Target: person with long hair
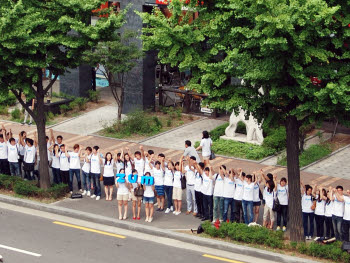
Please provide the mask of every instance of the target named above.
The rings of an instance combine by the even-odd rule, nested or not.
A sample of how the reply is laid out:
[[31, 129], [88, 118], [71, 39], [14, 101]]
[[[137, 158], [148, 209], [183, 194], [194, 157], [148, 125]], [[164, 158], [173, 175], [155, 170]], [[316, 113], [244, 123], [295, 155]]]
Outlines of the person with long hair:
[[209, 132], [207, 131], [203, 131], [202, 135], [203, 135], [202, 139], [199, 146], [196, 148], [196, 152], [197, 151], [201, 149], [202, 149], [202, 153], [203, 161], [205, 165], [206, 167], [207, 165], [208, 167], [211, 154], [211, 149], [212, 141], [210, 137], [209, 136]]
[[175, 170], [174, 163], [169, 158], [165, 171], [164, 184], [164, 188], [167, 200], [167, 208], [165, 212], [166, 213], [170, 213], [168, 212], [173, 211], [173, 200], [172, 196], [173, 192], [174, 174]]
[[331, 200], [332, 192], [333, 194], [332, 187], [330, 186], [328, 191], [327, 192], [327, 199], [325, 205], [325, 223], [326, 229], [325, 238], [333, 238], [334, 236], [334, 232], [332, 220], [333, 208], [333, 201]]
[[[145, 209], [146, 217], [145, 222], [151, 222], [153, 221], [154, 207], [154, 196], [155, 186], [151, 184], [145, 184], [147, 183], [143, 184], [144, 192], [144, 194], [143, 201], [145, 205]], [[147, 177], [151, 177], [151, 173], [149, 172], [145, 172], [145, 176]]]
[[279, 184], [277, 184], [277, 197], [279, 201], [280, 205], [280, 209], [277, 213], [277, 229], [275, 230], [281, 230], [281, 222], [283, 217], [283, 221], [282, 230], [286, 232], [288, 213], [288, 187], [287, 180], [285, 177], [281, 178], [281, 179]]
[[[132, 198], [132, 206], [133, 220], [140, 220], [141, 204], [142, 200], [142, 196], [135, 196], [135, 189], [138, 187], [142, 187], [141, 184], [141, 177], [143, 176], [142, 174], [140, 175], [136, 169], [133, 169], [132, 172], [133, 176], [137, 176], [138, 177], [136, 182], [129, 183], [129, 186]], [[137, 207], [137, 215], [136, 212], [136, 205]]]
[[178, 215], [181, 213], [182, 199], [182, 187], [181, 180], [183, 175], [182, 172], [183, 160], [181, 157], [180, 162], [175, 162], [174, 172], [173, 191], [172, 198], [173, 196], [174, 208], [175, 208], [173, 214]]
[[106, 198], [106, 201], [112, 201], [113, 187], [115, 183], [114, 174], [114, 160], [112, 154], [109, 152], [107, 152], [104, 159], [104, 165], [103, 180]]
[[[127, 218], [128, 205], [129, 191], [129, 185], [126, 179], [125, 169], [121, 169], [118, 173], [117, 176], [116, 183], [115, 183], [118, 190], [117, 192], [118, 210], [119, 216], [119, 220], [126, 220]], [[124, 206], [124, 215], [122, 212]]]
[[[274, 211], [272, 210], [275, 197], [276, 197], [276, 188], [275, 184], [273, 180], [269, 180], [265, 182], [264, 194], [265, 200], [264, 212], [263, 219], [263, 226], [273, 229], [273, 227], [275, 219]], [[268, 222], [268, 218], [270, 219]]]
[[[262, 194], [260, 188], [261, 181], [261, 177], [256, 175], [255, 171], [253, 174], [254, 176], [254, 181], [256, 181], [255, 186], [254, 184], [253, 202], [254, 220], [255, 223], [257, 223], [259, 217], [261, 202], [261, 198], [259, 197], [263, 195]], [[262, 173], [262, 170], [261, 171]]]
[[315, 211], [316, 233], [317, 235], [315, 240], [316, 242], [319, 238], [324, 237], [324, 231], [325, 211], [325, 207], [327, 199], [327, 195], [326, 190], [321, 188], [320, 186], [318, 189], [317, 184], [315, 187], [314, 194], [316, 194], [316, 206]]
[[92, 149], [92, 153], [90, 161], [90, 168], [91, 166], [90, 174], [92, 179], [94, 190], [94, 194], [90, 196], [92, 197], [90, 198], [96, 198], [97, 202], [101, 197], [101, 189], [100, 180], [101, 170], [101, 166], [103, 162], [103, 155], [100, 153], [99, 146], [94, 146]]

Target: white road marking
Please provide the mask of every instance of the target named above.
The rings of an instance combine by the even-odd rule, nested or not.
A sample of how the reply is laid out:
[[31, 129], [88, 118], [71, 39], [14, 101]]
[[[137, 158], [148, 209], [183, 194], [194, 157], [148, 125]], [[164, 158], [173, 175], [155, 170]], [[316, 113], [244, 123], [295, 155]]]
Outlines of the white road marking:
[[2, 248], [10, 250], [21, 253], [37, 257], [41, 257], [43, 255], [36, 253], [32, 252], [20, 249], [18, 249], [13, 247], [2, 245], [0, 243], [0, 248]]

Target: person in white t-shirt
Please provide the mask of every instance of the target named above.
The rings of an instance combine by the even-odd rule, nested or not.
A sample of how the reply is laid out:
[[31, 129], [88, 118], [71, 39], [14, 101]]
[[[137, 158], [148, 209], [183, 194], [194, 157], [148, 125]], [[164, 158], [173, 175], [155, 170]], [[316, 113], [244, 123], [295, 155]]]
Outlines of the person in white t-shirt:
[[245, 174], [246, 173], [242, 172], [242, 168], [239, 168], [238, 170], [238, 174], [235, 174], [234, 180], [235, 182], [235, 193], [234, 197], [235, 207], [235, 222], [239, 223], [243, 222], [244, 218], [242, 221], [243, 213], [242, 201], [244, 190], [244, 184]]
[[136, 151], [134, 154], [134, 156], [130, 156], [134, 164], [134, 168], [137, 172], [138, 176], [138, 182], [141, 183], [141, 178], [144, 174], [145, 164], [145, 157], [144, 150], [143, 146], [140, 146], [140, 151]]
[[247, 175], [246, 175], [244, 179], [242, 177], [240, 178], [243, 182], [243, 189], [242, 204], [244, 220], [245, 224], [250, 224], [254, 219], [253, 206], [254, 192], [254, 188], [256, 181], [253, 181], [253, 176], [249, 174]]
[[123, 150], [120, 151], [122, 152], [118, 152], [116, 149], [115, 153], [115, 157], [114, 159], [117, 171], [118, 174], [121, 169], [124, 169], [124, 162], [122, 158], [123, 154]]
[[[264, 176], [263, 179], [265, 182], [264, 194], [265, 202], [263, 218], [263, 226], [264, 226], [270, 229], [273, 229], [273, 227], [275, 219], [274, 211], [272, 210], [273, 208], [274, 199], [276, 198], [276, 192], [277, 188], [274, 182], [274, 180], [270, 180], [266, 181], [265, 180]], [[270, 220], [267, 219], [269, 218]]]
[[105, 188], [106, 201], [112, 201], [113, 189], [115, 183], [114, 166], [114, 160], [112, 154], [109, 152], [107, 152], [104, 159], [104, 165], [103, 178], [104, 190]]
[[3, 174], [10, 175], [10, 171], [8, 159], [8, 148], [6, 130], [3, 124], [2, 127], [0, 137], [0, 174]]
[[[312, 195], [313, 189], [310, 185], [305, 185], [305, 187], [301, 181], [302, 190], [301, 188], [302, 200], [302, 207], [303, 221], [304, 235], [306, 239], [307, 240], [311, 240], [313, 235], [314, 227], [314, 211], [315, 207], [314, 200], [314, 196]], [[310, 223], [310, 228], [309, 226]]]
[[[137, 170], [133, 168], [132, 172], [133, 176], [137, 176], [137, 178], [136, 182], [130, 182], [129, 180], [129, 186], [132, 196], [132, 204], [133, 220], [140, 220], [141, 205], [142, 201], [142, 196], [135, 196], [135, 189], [143, 187], [141, 185], [141, 177], [144, 175], [139, 175]], [[136, 212], [136, 205], [137, 207], [137, 215]], [[134, 177], [133, 179], [135, 179]]]
[[202, 221], [210, 220], [211, 223], [213, 220], [213, 178], [213, 171], [211, 166], [204, 168], [204, 171], [200, 171], [202, 175], [202, 184], [201, 191], [203, 195], [203, 211], [204, 217]]
[[204, 200], [202, 191], [203, 177], [203, 171], [205, 167], [205, 164], [202, 162], [198, 162], [200, 163], [195, 163], [195, 185], [194, 183], [195, 198], [197, 209], [197, 213], [194, 213], [194, 217], [195, 216], [202, 219], [206, 218], [205, 217], [205, 213], [203, 207], [203, 200]]
[[151, 161], [150, 163], [149, 161], [149, 166], [153, 169], [154, 185], [156, 193], [157, 199], [158, 207], [157, 211], [161, 211], [160, 212], [164, 211], [164, 204], [165, 200], [164, 195], [165, 195], [164, 190], [164, 161], [163, 159], [162, 163], [159, 161], [155, 161], [154, 166]]
[[64, 143], [60, 147], [59, 157], [60, 163], [60, 172], [61, 180], [63, 184], [69, 184], [69, 160]]
[[103, 162], [103, 155], [100, 153], [99, 146], [94, 146], [92, 149], [92, 154], [90, 160], [90, 173], [93, 184], [94, 190], [94, 194], [90, 196], [92, 197], [90, 198], [96, 198], [96, 200], [100, 200], [101, 196], [101, 186], [100, 182], [101, 172], [101, 166]]
[[[24, 165], [23, 167], [25, 174], [24, 178], [28, 180], [34, 180], [34, 169], [36, 162], [36, 153], [37, 141], [29, 138], [27, 138], [25, 142], [21, 139], [20, 138], [20, 143], [24, 148], [25, 146], [24, 161]], [[36, 134], [35, 133], [34, 138], [36, 138]]]
[[344, 205], [343, 192], [343, 188], [342, 186], [338, 186], [333, 190], [333, 194], [331, 198], [333, 202], [333, 213], [332, 217], [333, 225], [334, 230], [336, 239], [340, 241], [342, 241], [342, 235], [341, 237], [342, 229], [342, 224], [344, 213]]
[[92, 148], [88, 146], [88, 147], [85, 148], [84, 162], [82, 168], [82, 181], [84, 192], [81, 194], [84, 195], [91, 196], [91, 182], [90, 167], [90, 163], [92, 151]]
[[59, 184], [61, 183], [60, 168], [60, 159], [59, 157], [60, 149], [58, 144], [53, 144], [49, 147], [48, 151], [50, 152], [51, 158], [51, 167], [53, 179], [53, 183], [55, 184]]
[[315, 240], [316, 242], [319, 238], [324, 237], [324, 231], [325, 211], [325, 207], [327, 199], [327, 195], [326, 190], [321, 188], [320, 186], [318, 189], [317, 184], [314, 189], [314, 192], [316, 199], [315, 215], [316, 229], [317, 236]]
[[183, 175], [181, 171], [182, 171], [183, 161], [184, 160], [180, 159], [180, 162], [176, 162], [175, 165], [174, 174], [173, 189], [173, 193], [172, 195], [175, 208], [173, 214], [178, 215], [181, 213], [182, 199], [182, 182], [181, 182]]
[[[254, 181], [256, 181], [255, 186], [254, 184], [253, 202], [254, 222], [257, 223], [259, 216], [261, 203], [261, 199], [260, 196], [262, 196], [261, 190], [260, 189], [260, 185], [262, 180], [261, 177], [256, 175], [256, 173], [253, 173], [254, 177]], [[262, 169], [261, 172], [262, 174]]]
[[[126, 220], [127, 218], [128, 203], [129, 193], [129, 184], [126, 178], [126, 175], [124, 169], [122, 169], [118, 172], [116, 180], [117, 193], [118, 209], [119, 216], [119, 220]], [[124, 214], [122, 213], [122, 209], [124, 206]]]
[[345, 194], [341, 197], [338, 198], [341, 200], [343, 200], [344, 204], [344, 213], [342, 225], [342, 237], [344, 242], [349, 242], [349, 237], [350, 219], [350, 190], [347, 190], [347, 194], [345, 196]]
[[[224, 204], [223, 221], [234, 222], [235, 210], [235, 203], [234, 199], [235, 191], [235, 184], [234, 179], [235, 173], [233, 169], [232, 169], [228, 172], [230, 173], [225, 173], [224, 182], [224, 191], [223, 189]], [[231, 215], [229, 219], [228, 220], [228, 215], [229, 207], [231, 210]]]
[[222, 164], [219, 168], [219, 173], [214, 175], [214, 182], [213, 203], [213, 221], [217, 221], [218, 219], [221, 223], [223, 221], [224, 205], [224, 195], [223, 197], [224, 191], [224, 181], [226, 170], [226, 166]]
[[198, 150], [202, 149], [202, 155], [204, 162], [205, 166], [209, 165], [209, 162], [211, 154], [211, 149], [212, 141], [209, 135], [208, 131], [203, 131], [203, 136], [199, 146], [196, 149], [196, 151], [200, 151]]
[[331, 201], [331, 197], [333, 193], [332, 188], [333, 187], [329, 187], [329, 189], [327, 192], [327, 199], [325, 205], [325, 223], [326, 229], [325, 238], [333, 238], [334, 236], [334, 232], [332, 219], [333, 209], [333, 201]]
[[82, 192], [80, 171], [81, 167], [80, 163], [81, 153], [83, 149], [83, 147], [76, 143], [73, 147], [73, 151], [69, 152], [67, 151], [66, 155], [69, 159], [69, 184], [70, 192], [73, 193], [73, 185], [74, 175], [75, 175], [80, 192]]
[[165, 213], [169, 213], [169, 212], [174, 210], [173, 207], [173, 200], [172, 196], [173, 190], [174, 172], [175, 172], [174, 168], [174, 163], [169, 158], [167, 165], [167, 167], [165, 167], [164, 186], [164, 190], [166, 195], [167, 201], [167, 208], [165, 212]]
[[14, 176], [20, 176], [20, 171], [19, 164], [18, 159], [19, 161], [19, 150], [18, 152], [19, 146], [14, 138], [10, 138], [8, 142], [8, 150], [7, 148], [8, 154], [8, 159], [10, 170], [11, 175]]
[[283, 216], [283, 220], [282, 231], [286, 231], [288, 215], [288, 198], [289, 198], [288, 194], [288, 190], [287, 179], [284, 177], [281, 179], [279, 184], [277, 184], [277, 197], [279, 201], [280, 205], [280, 209], [277, 213], [277, 229], [275, 230], [281, 230], [281, 220]]
[[[145, 183], [143, 184], [144, 192], [143, 203], [144, 201], [145, 207], [146, 218], [145, 221], [147, 222], [151, 222], [153, 221], [154, 207], [154, 195], [155, 197], [154, 190], [155, 192], [154, 180], [152, 185], [152, 183], [149, 183], [151, 184]], [[145, 176], [150, 177], [152, 177], [150, 172], [145, 172]]]
[[[195, 177], [196, 171], [194, 166], [196, 165], [196, 158], [193, 156], [191, 156], [188, 161], [188, 165], [184, 166], [183, 164], [182, 169], [182, 174], [185, 175], [186, 181], [186, 191], [187, 211], [186, 213], [187, 215], [193, 212], [197, 215], [198, 210], [197, 209], [196, 199], [195, 192]], [[185, 157], [181, 156], [181, 160]]]

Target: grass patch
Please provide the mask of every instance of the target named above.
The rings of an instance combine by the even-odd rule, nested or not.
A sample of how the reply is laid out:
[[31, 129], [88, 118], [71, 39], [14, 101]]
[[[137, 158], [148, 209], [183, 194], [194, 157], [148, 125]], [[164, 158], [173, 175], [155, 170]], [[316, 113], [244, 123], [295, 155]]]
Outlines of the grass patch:
[[[312, 145], [302, 153], [299, 157], [300, 168], [308, 165], [328, 155], [332, 152], [331, 145], [327, 143], [322, 143], [324, 144], [318, 144]], [[286, 157], [284, 157], [279, 160], [278, 159], [278, 164], [281, 165], [285, 166], [287, 165], [287, 161]]]

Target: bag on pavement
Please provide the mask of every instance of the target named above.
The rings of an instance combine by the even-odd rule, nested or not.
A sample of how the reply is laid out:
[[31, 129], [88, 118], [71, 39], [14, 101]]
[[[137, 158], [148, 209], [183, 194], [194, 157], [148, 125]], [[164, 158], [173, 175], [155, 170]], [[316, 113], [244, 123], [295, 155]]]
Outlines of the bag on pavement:
[[71, 199], [75, 199], [82, 198], [82, 194], [78, 193], [72, 193], [71, 195]]

